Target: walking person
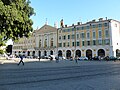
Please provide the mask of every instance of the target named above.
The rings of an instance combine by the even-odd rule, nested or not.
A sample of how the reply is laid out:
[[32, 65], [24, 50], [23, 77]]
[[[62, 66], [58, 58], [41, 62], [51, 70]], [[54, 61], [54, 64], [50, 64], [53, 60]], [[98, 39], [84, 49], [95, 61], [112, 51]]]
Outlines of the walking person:
[[75, 62], [78, 63], [78, 56], [76, 54], [75, 58]]
[[19, 66], [21, 62], [24, 66], [23, 57], [22, 55], [18, 56], [20, 57], [20, 62], [19, 60], [18, 66]]

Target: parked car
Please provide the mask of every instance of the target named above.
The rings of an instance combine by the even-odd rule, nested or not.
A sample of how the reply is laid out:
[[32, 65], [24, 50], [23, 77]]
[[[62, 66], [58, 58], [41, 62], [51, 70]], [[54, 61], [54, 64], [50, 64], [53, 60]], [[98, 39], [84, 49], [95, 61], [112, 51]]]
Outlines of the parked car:
[[82, 56], [77, 59], [79, 60], [88, 60], [88, 58], [84, 56]]
[[64, 60], [67, 59], [63, 56], [59, 56], [59, 60]]
[[111, 56], [110, 55], [109, 60], [117, 60], [117, 58], [113, 56]]
[[96, 56], [91, 59], [93, 60], [99, 60], [99, 56]]
[[118, 57], [117, 60], [120, 60], [120, 57]]

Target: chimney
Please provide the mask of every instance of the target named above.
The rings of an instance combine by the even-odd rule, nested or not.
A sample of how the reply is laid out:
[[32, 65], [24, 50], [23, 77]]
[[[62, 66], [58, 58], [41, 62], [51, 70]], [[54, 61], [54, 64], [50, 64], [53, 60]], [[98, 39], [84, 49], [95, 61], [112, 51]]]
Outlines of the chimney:
[[74, 26], [74, 24], [71, 25]]
[[64, 26], [67, 27], [67, 25]]
[[107, 21], [107, 16], [106, 19]]
[[79, 25], [80, 25], [80, 22], [76, 23]]
[[99, 18], [99, 21], [102, 21], [103, 19], [104, 18]]

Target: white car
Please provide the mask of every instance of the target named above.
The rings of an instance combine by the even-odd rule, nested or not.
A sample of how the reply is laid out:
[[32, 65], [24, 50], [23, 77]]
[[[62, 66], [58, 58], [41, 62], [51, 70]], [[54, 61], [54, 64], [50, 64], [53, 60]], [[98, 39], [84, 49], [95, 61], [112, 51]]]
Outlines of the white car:
[[84, 56], [82, 56], [77, 59], [79, 60], [88, 60], [88, 58]]

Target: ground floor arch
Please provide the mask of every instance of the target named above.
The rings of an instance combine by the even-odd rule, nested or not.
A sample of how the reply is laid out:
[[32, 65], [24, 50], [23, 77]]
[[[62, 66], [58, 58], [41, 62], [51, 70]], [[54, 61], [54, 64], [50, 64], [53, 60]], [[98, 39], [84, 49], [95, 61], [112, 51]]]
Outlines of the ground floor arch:
[[62, 51], [60, 49], [58, 52], [58, 56], [62, 56]]
[[28, 51], [28, 56], [30, 56], [30, 51]]
[[51, 55], [53, 55], [53, 51], [51, 49], [50, 54]]
[[41, 51], [39, 51], [38, 54], [39, 57], [41, 57]]
[[35, 56], [35, 51], [33, 51], [32, 54], [32, 56]]
[[98, 52], [98, 56], [104, 57], [105, 56], [105, 52], [104, 49], [99, 49]]
[[47, 56], [47, 51], [44, 51], [44, 56]]
[[80, 50], [76, 50], [75, 55], [76, 56], [81, 57], [81, 51]]
[[66, 52], [66, 57], [67, 59], [71, 57], [71, 52], [72, 51], [68, 50]]
[[86, 49], [86, 58], [87, 56], [89, 60], [90, 59], [92, 58], [92, 50], [88, 49], [87, 51]]
[[118, 49], [116, 49], [116, 57], [120, 57], [120, 50]]

